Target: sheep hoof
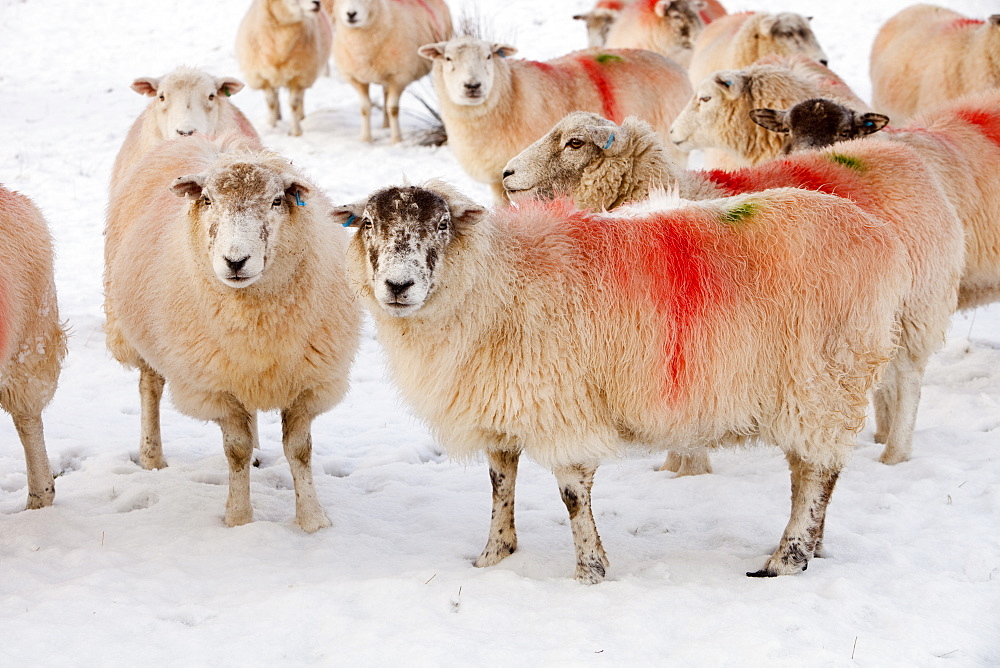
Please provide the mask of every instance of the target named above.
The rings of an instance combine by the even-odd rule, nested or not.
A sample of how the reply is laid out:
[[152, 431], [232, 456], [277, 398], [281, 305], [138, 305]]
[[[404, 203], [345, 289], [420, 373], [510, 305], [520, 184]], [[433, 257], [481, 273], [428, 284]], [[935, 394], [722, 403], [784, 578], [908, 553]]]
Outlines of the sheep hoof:
[[55, 493], [54, 484], [51, 484], [40, 492], [29, 492], [25, 508], [28, 510], [35, 510], [51, 506], [54, 500]]
[[579, 563], [576, 568], [575, 579], [582, 584], [590, 585], [597, 584], [605, 579], [606, 571], [606, 564], [602, 561], [596, 561], [586, 564]]
[[686, 455], [670, 452], [667, 457], [663, 465], [657, 470], [675, 472], [678, 477], [684, 476], [708, 474], [712, 473], [711, 463], [707, 453], [698, 453]]
[[493, 566], [499, 563], [504, 559], [512, 554], [516, 551], [516, 543], [503, 543], [494, 547], [488, 545], [473, 563], [474, 566], [478, 568]]
[[314, 533], [319, 530], [333, 525], [324, 512], [312, 513], [307, 517], [296, 517], [296, 523], [301, 529], [307, 533]]
[[748, 572], [745, 574], [749, 577], [761, 578], [766, 577], [775, 577], [785, 575], [792, 575], [807, 570], [808, 566], [808, 558], [798, 549], [792, 548], [784, 554], [777, 552], [772, 556], [761, 570], [754, 572]]
[[882, 432], [876, 432], [874, 436], [874, 442], [878, 444], [885, 444], [887, 441], [887, 435]]
[[895, 465], [909, 460], [909, 454], [901, 452], [897, 449], [887, 447], [879, 459], [880, 462], [887, 465]]
[[168, 465], [164, 457], [161, 454], [160, 456], [152, 457], [140, 456], [140, 466], [145, 470], [156, 470], [168, 468]]
[[229, 527], [241, 526], [252, 522], [253, 516], [252, 509], [249, 510], [233, 511], [227, 508], [224, 520], [226, 525]]

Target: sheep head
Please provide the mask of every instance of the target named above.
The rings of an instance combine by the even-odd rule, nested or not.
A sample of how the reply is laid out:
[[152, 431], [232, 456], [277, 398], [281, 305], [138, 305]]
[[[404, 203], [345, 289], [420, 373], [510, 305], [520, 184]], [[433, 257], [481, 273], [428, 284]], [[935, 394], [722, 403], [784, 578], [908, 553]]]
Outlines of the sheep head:
[[479, 39], [464, 36], [454, 38], [448, 41], [421, 46], [418, 50], [419, 55], [433, 61], [436, 81], [440, 75], [444, 88], [444, 92], [453, 104], [464, 106], [474, 106], [483, 104], [489, 98], [495, 79], [497, 59], [516, 54], [517, 49], [509, 45], [489, 42]]
[[811, 17], [805, 17], [799, 14], [788, 12], [763, 15], [756, 27], [755, 39], [764, 53], [784, 55], [799, 53], [819, 62], [828, 65], [828, 58], [819, 43], [809, 24]]
[[334, 9], [334, 19], [338, 26], [348, 29], [361, 29], [371, 27], [378, 19], [378, 13], [381, 8], [380, 0], [337, 0]]
[[708, 77], [699, 85], [693, 96], [675, 119], [670, 129], [670, 139], [682, 150], [687, 151], [702, 148], [723, 146], [721, 136], [727, 127], [737, 127], [733, 123], [742, 123], [745, 115], [739, 119], [734, 118], [738, 100], [741, 96], [749, 94], [750, 79], [744, 72], [732, 70], [722, 70]]
[[828, 146], [837, 142], [850, 140], [876, 132], [890, 122], [887, 116], [875, 113], [859, 113], [845, 106], [830, 100], [820, 98], [807, 100], [797, 104], [788, 110], [754, 109], [749, 112], [754, 123], [774, 132], [787, 134], [782, 150], [783, 154]]
[[620, 13], [620, 9], [614, 9], [602, 7], [597, 7], [589, 12], [574, 15], [572, 19], [584, 21], [586, 26], [588, 38], [588, 47], [603, 47], [607, 39], [608, 33], [612, 25]]
[[245, 85], [237, 79], [225, 77], [215, 77], [196, 69], [182, 67], [174, 70], [161, 78], [145, 77], [135, 79], [130, 87], [137, 93], [156, 98], [150, 107], [162, 139], [172, 139], [193, 134], [197, 132], [209, 136], [215, 135], [221, 122], [220, 115], [220, 99], [238, 93]]
[[672, 35], [672, 39], [677, 47], [683, 50], [693, 50], [695, 40], [704, 28], [704, 23], [699, 12], [706, 5], [700, 0], [659, 0], [653, 8], [654, 14], [666, 23]]
[[170, 187], [177, 196], [190, 198], [189, 216], [196, 223], [192, 245], [197, 249], [204, 249], [213, 272], [220, 282], [231, 288], [245, 288], [260, 280], [275, 255], [275, 247], [283, 226], [295, 215], [294, 207], [306, 205], [305, 197], [311, 191], [305, 181], [289, 173], [279, 172], [259, 163], [236, 161], [201, 173], [178, 177]]
[[405, 186], [382, 188], [359, 202], [333, 208], [331, 216], [339, 223], [358, 230], [351, 244], [361, 244], [366, 262], [366, 287], [383, 310], [394, 316], [407, 317], [422, 309], [434, 293], [437, 284], [435, 279], [452, 243], [471, 225], [480, 220], [486, 212], [484, 208], [472, 202], [444, 183], [431, 181], [423, 187]]

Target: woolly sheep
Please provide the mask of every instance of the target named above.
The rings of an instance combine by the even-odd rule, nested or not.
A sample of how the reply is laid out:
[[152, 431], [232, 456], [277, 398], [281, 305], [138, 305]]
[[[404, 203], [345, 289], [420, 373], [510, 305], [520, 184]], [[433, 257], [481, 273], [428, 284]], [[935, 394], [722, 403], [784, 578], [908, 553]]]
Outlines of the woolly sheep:
[[818, 97], [834, 99], [862, 112], [869, 111], [868, 107], [839, 77], [824, 66], [801, 55], [768, 58], [742, 70], [725, 70], [717, 72], [701, 83], [671, 127], [670, 138], [682, 151], [716, 148], [735, 163], [730, 164], [713, 155], [705, 158], [706, 166], [728, 168], [751, 165], [779, 156], [784, 140], [754, 123], [749, 112], [756, 108], [787, 108], [801, 101]]
[[336, 34], [333, 45], [333, 57], [339, 72], [358, 92], [362, 113], [361, 141], [371, 141], [371, 101], [369, 95], [369, 84], [384, 86], [384, 105], [386, 126], [391, 128], [391, 143], [398, 143], [401, 139], [399, 124], [399, 100], [406, 86], [427, 74], [431, 68], [430, 62], [418, 55], [417, 49], [424, 44], [449, 39], [452, 34], [451, 14], [444, 0], [339, 0], [334, 15]]
[[516, 550], [512, 495], [520, 451], [553, 470], [570, 517], [576, 553], [576, 579], [587, 584], [602, 580], [608, 564], [590, 509], [591, 487], [599, 460], [620, 454], [625, 443], [658, 448], [665, 442], [684, 442], [695, 448], [761, 441], [781, 446], [792, 468], [792, 515], [777, 550], [755, 577], [803, 571], [822, 543], [826, 503], [865, 416], [866, 394], [892, 353], [895, 340], [894, 318], [910, 274], [903, 249], [889, 230], [846, 199], [799, 189], [784, 189], [651, 212], [635, 210], [615, 216], [575, 211], [567, 200], [502, 208], [491, 215], [447, 186], [429, 183], [426, 187], [386, 188], [357, 203], [333, 209], [336, 218], [360, 228], [348, 248], [348, 270], [370, 311], [401, 392], [454, 456], [488, 455], [494, 494], [490, 539], [475, 565], [493, 565]]
[[546, 131], [569, 111], [589, 110], [620, 121], [629, 114], [644, 118], [666, 137], [671, 122], [691, 93], [683, 68], [662, 56], [645, 50], [578, 51], [547, 62], [507, 59], [517, 51], [511, 46], [460, 35], [448, 41], [422, 46], [419, 53], [433, 62], [432, 73], [449, 144], [460, 165], [475, 179], [489, 184], [498, 203], [507, 201], [501, 181], [503, 165]]
[[588, 42], [588, 47], [604, 47], [609, 31], [623, 8], [628, 5], [641, 1], [642, 0], [598, 0], [590, 11], [574, 15], [572, 19], [584, 21], [587, 30]]
[[0, 348], [0, 407], [11, 415], [25, 453], [28, 490], [26, 509], [37, 509], [51, 505], [55, 495], [55, 487], [46, 452], [41, 414], [54, 395], [66, 350], [66, 335], [59, 318], [53, 273], [53, 251], [49, 229], [41, 213], [28, 197], [0, 186]]
[[181, 66], [161, 77], [137, 77], [130, 86], [134, 92], [153, 98], [132, 125], [116, 157], [112, 170], [111, 183], [113, 187], [144, 153], [160, 142], [196, 132], [215, 137], [233, 129], [255, 139], [258, 135], [251, 123], [228, 98], [243, 89], [244, 83], [232, 77], [216, 77], [197, 69]]
[[[927, 361], [943, 341], [954, 309], [965, 259], [964, 232], [958, 213], [941, 181], [919, 152], [904, 146], [886, 146], [879, 141], [854, 142], [820, 154], [804, 154], [732, 172], [687, 172], [679, 169], [656, 147], [656, 136], [646, 124], [629, 118], [621, 127], [605, 119], [572, 115], [507, 165], [504, 183], [518, 202], [531, 197], [571, 196], [578, 206], [609, 208], [626, 199], [642, 199], [644, 186], [661, 182], [677, 184], [681, 197], [704, 199], [787, 186], [819, 190], [849, 198], [895, 231], [906, 246], [915, 274], [901, 313], [901, 352], [890, 365], [886, 383], [876, 394], [877, 440], [886, 444], [882, 462], [901, 462], [910, 456], [921, 382]], [[711, 471], [707, 456], [696, 454], [670, 457], [663, 468], [687, 475]]]
[[881, 27], [874, 40], [870, 56], [873, 107], [887, 114], [897, 123], [904, 122], [918, 112], [967, 94], [1000, 88], [1000, 14], [993, 14], [986, 21], [968, 18], [950, 9], [918, 3], [904, 9], [892, 17]]
[[719, 70], [741, 69], [749, 66], [766, 56], [800, 54], [826, 65], [827, 57], [811, 29], [808, 18], [798, 14], [787, 12], [773, 14], [761, 12], [743, 12], [719, 17], [706, 26], [695, 42], [689, 68], [689, 74], [692, 86], [697, 87], [707, 77]]
[[[647, 20], [638, 22], [640, 31], [649, 34], [657, 30], [648, 25], [640, 26], [644, 23], [659, 24], [658, 18], [663, 18], [666, 14], [665, 4], [669, 4], [668, 0], [598, 0], [591, 11], [572, 16], [575, 19], [584, 21], [587, 29], [589, 47], [611, 46], [607, 43], [609, 33], [622, 12], [626, 10], [634, 17], [631, 21], [635, 26], [634, 18], [641, 16]], [[706, 24], [717, 18], [726, 14], [724, 7], [716, 0], [696, 0], [701, 6], [698, 12], [702, 24]], [[640, 10], [633, 5], [642, 5]]]
[[280, 88], [288, 88], [291, 113], [289, 134], [297, 136], [302, 134], [301, 122], [304, 118], [304, 93], [327, 68], [331, 51], [332, 29], [327, 13], [322, 10], [319, 0], [253, 0], [239, 27], [236, 40], [236, 56], [247, 82], [253, 89], [263, 89], [268, 109], [268, 125], [274, 128], [281, 116], [278, 92]]
[[887, 116], [871, 112], [861, 113], [828, 99], [815, 98], [798, 103], [787, 110], [768, 109], [764, 108], [750, 110], [750, 117], [757, 124], [770, 131], [785, 135], [780, 153], [784, 154], [828, 146], [839, 141], [845, 141], [869, 135], [883, 128], [890, 121]]
[[[608, 30], [604, 46], [608, 48], [641, 48], [658, 52], [685, 67], [689, 66], [695, 40], [710, 19], [705, 18], [705, 14], [724, 15], [725, 11], [716, 2], [711, 8], [702, 0], [640, 0], [622, 8]], [[721, 14], [715, 14], [716, 9], [721, 10]]]
[[360, 311], [347, 286], [344, 265], [345, 233], [329, 226], [327, 199], [284, 159], [231, 135], [214, 142], [197, 135], [160, 144], [137, 165], [108, 206], [105, 252], [105, 302], [107, 344], [114, 358], [129, 368], [139, 368], [142, 411], [141, 465], [145, 468], [164, 468], [158, 413], [164, 382], [170, 383], [173, 402], [182, 413], [219, 424], [231, 475], [224, 522], [231, 527], [251, 522], [250, 475], [254, 417], [256, 411], [281, 409], [284, 452], [294, 480], [297, 525], [309, 533], [330, 524], [318, 501], [312, 480], [310, 426], [314, 417], [335, 405], [347, 391], [349, 369], [358, 341]]

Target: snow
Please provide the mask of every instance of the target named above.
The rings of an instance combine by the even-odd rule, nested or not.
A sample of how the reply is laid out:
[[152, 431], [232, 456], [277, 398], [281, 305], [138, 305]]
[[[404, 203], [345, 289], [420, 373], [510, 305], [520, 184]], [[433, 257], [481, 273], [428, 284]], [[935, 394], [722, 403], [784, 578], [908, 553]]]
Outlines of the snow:
[[[294, 526], [294, 492], [281, 449], [279, 415], [261, 415], [261, 467], [251, 472], [255, 522], [235, 529], [223, 526], [227, 468], [217, 427], [180, 415], [164, 403], [165, 471], [144, 471], [136, 464], [139, 431], [137, 375], [120, 367], [106, 352], [102, 330], [102, 229], [110, 167], [129, 125], [148, 101], [128, 89], [137, 76], [160, 76], [181, 63], [239, 77], [232, 43], [247, 0], [133, 2], [122, 0], [0, 0], [0, 181], [34, 198], [55, 234], [60, 309], [73, 331], [59, 389], [45, 416], [48, 456], [58, 477], [56, 502], [51, 508], [27, 512], [24, 456], [9, 418], [0, 417], [0, 665], [74, 665], [521, 665], [840, 666], [1000, 666], [1000, 305], [955, 316], [948, 340], [927, 371], [911, 462], [884, 467], [869, 425], [833, 497], [827, 527], [828, 558], [817, 559], [800, 575], [763, 580], [744, 577], [764, 563], [788, 519], [788, 469], [776, 450], [729, 451], [713, 456], [713, 475], [678, 479], [655, 470], [663, 455], [637, 453], [601, 467], [594, 488], [594, 512], [612, 564], [606, 582], [589, 588], [572, 580], [574, 562], [568, 519], [550, 472], [524, 461], [517, 490], [518, 552], [497, 566], [479, 570], [470, 565], [486, 540], [491, 490], [485, 463], [452, 463], [401, 402], [386, 377], [381, 352], [367, 324], [347, 399], [313, 424], [315, 486], [334, 526], [309, 536]], [[489, 202], [488, 188], [467, 178], [446, 147], [388, 146], [388, 130], [377, 130], [374, 145], [361, 145], [356, 94], [335, 76], [321, 79], [306, 95], [305, 135], [296, 139], [266, 127], [263, 94], [247, 89], [232, 99], [259, 127], [267, 144], [295, 161], [338, 202], [352, 201], [383, 185], [441, 176], [481, 202]], [[733, 1], [728, 9], [792, 10], [809, 15], [834, 69], [868, 99], [867, 54], [877, 27], [907, 0]], [[590, 0], [485, 0], [467, 4], [500, 40], [515, 43], [524, 57], [546, 59], [585, 45], [585, 27], [569, 18]], [[995, 0], [953, 0], [947, 4], [972, 17], [996, 12]], [[406, 95], [402, 130], [411, 135], [424, 123], [420, 104]], [[430, 95], [426, 80], [412, 89]]]

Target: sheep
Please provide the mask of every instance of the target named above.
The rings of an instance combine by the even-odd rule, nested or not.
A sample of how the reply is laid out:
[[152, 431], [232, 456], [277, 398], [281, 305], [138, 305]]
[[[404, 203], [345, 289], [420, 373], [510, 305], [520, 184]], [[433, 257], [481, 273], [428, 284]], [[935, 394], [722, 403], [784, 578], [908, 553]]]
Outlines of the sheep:
[[[607, 41], [609, 33], [623, 11], [627, 9], [632, 18], [626, 20], [641, 31], [650, 34], [656, 30], [647, 24], [659, 24], [659, 20], [667, 15], [665, 0], [597, 0], [593, 9], [588, 12], [574, 15], [572, 19], [585, 21], [588, 35], [588, 47], [612, 46]], [[718, 17], [726, 14], [725, 8], [716, 0], [696, 0], [700, 5], [697, 11], [703, 25]], [[645, 20], [635, 21], [642, 16]], [[641, 4], [641, 9], [633, 6]]]
[[52, 239], [42, 214], [29, 197], [0, 185], [0, 278], [0, 407], [11, 415], [25, 453], [28, 490], [26, 509], [37, 509], [52, 505], [55, 494], [55, 484], [46, 453], [41, 413], [51, 400], [56, 390], [63, 360], [67, 350], [65, 329], [59, 318], [53, 271]]
[[361, 141], [372, 142], [371, 130], [369, 84], [377, 84], [384, 87], [385, 126], [391, 128], [391, 143], [401, 142], [399, 123], [399, 100], [406, 86], [427, 74], [431, 68], [430, 63], [416, 53], [423, 44], [449, 39], [453, 32], [450, 12], [444, 0], [340, 0], [333, 15], [337, 34], [333, 46], [333, 57], [339, 72], [357, 90], [362, 108]]
[[658, 52], [686, 68], [690, 63], [694, 42], [710, 19], [705, 16], [715, 17], [725, 14], [725, 10], [716, 2], [710, 7], [702, 0], [644, 0], [627, 5], [621, 9], [607, 31], [604, 46], [608, 48], [642, 48]]
[[749, 112], [756, 108], [787, 108], [801, 101], [818, 97], [832, 98], [864, 113], [871, 110], [839, 77], [824, 66], [801, 55], [770, 57], [742, 70], [722, 70], [705, 79], [699, 86], [671, 127], [670, 138], [681, 150], [716, 149], [733, 163], [727, 162], [716, 155], [706, 155], [705, 162], [708, 168], [731, 168], [753, 165], [779, 155], [783, 145], [782, 138], [753, 123]]
[[165, 467], [160, 436], [159, 405], [165, 382], [170, 384], [173, 402], [182, 413], [220, 425], [229, 468], [229, 488], [224, 522], [232, 527], [252, 521], [249, 474], [256, 411], [281, 409], [284, 452], [291, 469], [296, 497], [296, 523], [308, 533], [330, 525], [312, 485], [310, 425], [314, 417], [335, 405], [347, 391], [349, 368], [359, 340], [360, 310], [347, 286], [344, 264], [345, 234], [327, 224], [329, 205], [324, 195], [283, 158], [257, 149], [253, 143], [230, 134], [214, 142], [198, 135], [160, 144], [138, 164], [109, 203], [105, 236], [105, 304], [107, 345], [114, 358], [128, 368], [138, 368], [141, 405], [140, 465], [147, 469]]
[[181, 66], [161, 77], [141, 77], [134, 80], [130, 88], [137, 93], [153, 98], [133, 123], [114, 161], [110, 183], [114, 186], [144, 153], [160, 142], [196, 132], [212, 136], [235, 130], [253, 138], [259, 138], [252, 124], [228, 98], [242, 90], [245, 84], [233, 77], [216, 77], [197, 69]]
[[588, 47], [604, 47], [609, 31], [622, 9], [626, 6], [641, 1], [639, 0], [598, 0], [590, 11], [577, 14], [571, 17], [575, 20], [581, 20], [585, 22], [588, 38]]
[[874, 133], [883, 128], [890, 121], [887, 116], [873, 112], [861, 113], [828, 99], [815, 98], [798, 103], [788, 110], [779, 110], [762, 108], [750, 110], [750, 118], [758, 125], [768, 130], [785, 135], [780, 153], [784, 155], [797, 151], [824, 147], [840, 141], [854, 139]]
[[263, 89], [268, 109], [268, 125], [273, 128], [281, 117], [278, 90], [288, 88], [291, 113], [289, 134], [296, 137], [302, 134], [301, 122], [304, 118], [304, 93], [327, 68], [331, 51], [332, 27], [318, 0], [253, 0], [238, 29], [236, 40], [236, 56], [247, 82], [253, 89]]
[[[894, 229], [905, 245], [914, 268], [914, 279], [901, 313], [901, 351], [891, 363], [885, 384], [876, 394], [876, 441], [887, 444], [880, 460], [890, 465], [910, 458], [921, 381], [928, 359], [943, 342], [952, 313], [956, 310], [961, 277], [965, 263], [965, 229], [942, 178], [918, 151], [903, 145], [886, 146], [876, 140], [849, 143], [819, 154], [800, 154], [734, 172], [688, 172], [680, 170], [656, 148], [656, 136], [647, 125], [630, 118], [620, 126], [603, 119], [572, 114], [506, 166], [504, 183], [515, 202], [534, 197], [570, 196], [579, 207], [610, 208], [623, 201], [640, 199], [647, 194], [642, 187], [661, 182], [677, 184], [680, 196], [699, 200], [781, 187], [802, 187], [847, 197]], [[663, 468], [685, 475], [711, 472], [707, 456], [695, 454], [670, 457]]]
[[941, 7], [918, 3], [904, 9], [889, 19], [877, 32], [870, 55], [870, 72], [873, 107], [888, 114], [897, 123], [905, 122], [915, 114], [964, 95], [1000, 87], [1000, 13], [991, 15], [986, 21], [968, 18], [957, 12]]
[[[418, 53], [433, 61], [432, 74], [450, 147], [461, 166], [475, 179], [489, 184], [498, 204], [507, 201], [501, 181], [503, 165], [551, 127], [561, 117], [572, 110], [589, 110], [619, 121], [631, 113], [645, 119], [666, 136], [670, 123], [691, 93], [683, 68], [662, 56], [645, 50], [578, 51], [547, 62], [507, 59], [517, 51], [514, 47], [461, 35], [446, 42], [424, 45]], [[675, 150], [678, 160], [683, 155]]]
[[372, 317], [396, 382], [404, 396], [453, 456], [487, 454], [494, 491], [490, 537], [475, 566], [493, 565], [516, 550], [513, 506], [514, 483], [520, 451], [553, 471], [570, 517], [576, 555], [576, 580], [593, 584], [604, 578], [608, 562], [595, 527], [590, 502], [593, 477], [600, 459], [620, 454], [625, 444], [655, 447], [666, 441], [689, 443], [694, 448], [762, 441], [780, 446], [791, 464], [793, 497], [791, 517], [777, 550], [753, 577], [799, 573], [821, 546], [826, 506], [841, 467], [864, 420], [866, 397], [896, 345], [894, 319], [910, 275], [905, 253], [892, 232], [847, 199], [800, 189], [783, 189], [698, 203], [672, 210], [633, 210], [615, 215], [580, 212], [566, 199], [487, 211], [442, 183], [421, 187], [388, 187], [356, 203], [333, 208], [334, 219], [359, 229], [348, 246], [348, 271]]
[[692, 86], [697, 87], [707, 77], [718, 70], [741, 69], [749, 66], [766, 56], [800, 54], [826, 65], [827, 57], [809, 25], [810, 19], [794, 13], [743, 12], [719, 17], [706, 26], [695, 42], [689, 68], [689, 74]]

